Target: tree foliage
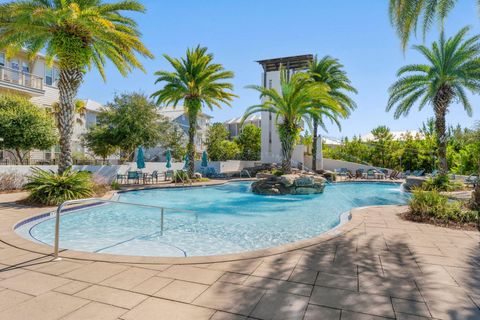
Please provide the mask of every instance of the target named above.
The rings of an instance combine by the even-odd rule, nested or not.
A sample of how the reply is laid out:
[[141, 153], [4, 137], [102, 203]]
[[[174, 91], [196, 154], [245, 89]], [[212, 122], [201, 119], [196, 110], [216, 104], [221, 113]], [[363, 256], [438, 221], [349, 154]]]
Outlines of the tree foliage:
[[44, 150], [50, 148], [58, 142], [58, 139], [54, 121], [45, 110], [41, 109], [26, 99], [22, 97], [10, 95], [0, 95], [0, 138], [4, 139], [0, 143], [0, 148], [15, 150], [14, 155], [20, 163], [24, 163], [25, 157], [28, 152], [34, 149]]
[[[208, 156], [211, 161], [218, 161], [231, 160], [239, 154], [237, 153], [232, 155], [232, 150], [235, 150], [235, 148], [230, 144], [225, 142], [229, 142], [229, 133], [222, 123], [215, 123], [207, 130], [206, 141], [206, 148]], [[226, 148], [229, 148], [229, 154], [227, 154]], [[236, 148], [238, 151], [238, 146]]]
[[299, 138], [302, 127], [303, 121], [309, 122], [310, 117], [324, 118], [328, 118], [335, 122], [338, 121], [335, 114], [341, 110], [341, 106], [328, 95], [330, 88], [325, 84], [315, 82], [308, 74], [302, 73], [296, 73], [290, 76], [288, 70], [280, 69], [280, 92], [273, 88], [267, 88], [260, 86], [251, 86], [247, 87], [259, 91], [262, 103], [258, 105], [254, 105], [248, 108], [242, 118], [245, 119], [252, 114], [265, 111], [270, 112], [275, 115], [276, 126], [278, 131], [282, 149], [282, 169], [286, 173], [291, 173], [291, 163], [293, 150]]
[[104, 141], [103, 149], [107, 149], [111, 146], [120, 149], [122, 158], [132, 161], [135, 149], [141, 146], [146, 148], [153, 147], [160, 143], [165, 127], [168, 127], [168, 122], [158, 114], [156, 105], [145, 95], [138, 93], [116, 95], [113, 101], [107, 104], [105, 109], [100, 112], [97, 118], [99, 126], [91, 128], [86, 137], [92, 142], [96, 133], [100, 136], [99, 142]]
[[235, 141], [240, 149], [240, 159], [253, 161], [260, 160], [261, 146], [261, 129], [256, 126], [252, 124], [247, 124], [243, 126], [240, 134], [236, 137]]
[[419, 110], [423, 109], [427, 105], [431, 105], [435, 115], [435, 128], [437, 139], [439, 166], [439, 170], [444, 173], [448, 172], [447, 158], [446, 127], [445, 118], [453, 101], [458, 101], [470, 117], [472, 113], [472, 105], [466, 91], [476, 94], [480, 93], [480, 34], [466, 39], [469, 28], [467, 27], [462, 29], [453, 37], [446, 39], [442, 33], [438, 42], [434, 42], [430, 48], [422, 45], [413, 47], [426, 59], [427, 64], [415, 64], [402, 67], [397, 73], [398, 79], [389, 89], [390, 96], [386, 110], [395, 109], [394, 118], [408, 115], [414, 105], [418, 102]]

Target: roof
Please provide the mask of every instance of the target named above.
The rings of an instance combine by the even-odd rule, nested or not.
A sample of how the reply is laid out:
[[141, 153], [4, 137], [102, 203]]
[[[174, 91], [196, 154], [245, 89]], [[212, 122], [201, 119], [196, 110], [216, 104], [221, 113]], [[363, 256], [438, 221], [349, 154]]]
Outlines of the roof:
[[[159, 114], [160, 114], [166, 117], [171, 120], [174, 120], [180, 117], [186, 113], [185, 110], [184, 106], [168, 106], [164, 107], [159, 108]], [[214, 117], [211, 116], [201, 112], [198, 116], [206, 118], [210, 119]]]
[[[261, 121], [261, 115], [259, 114], [252, 114], [246, 118], [244, 122], [246, 123], [258, 121]], [[240, 124], [243, 117], [236, 117], [238, 118], [233, 118], [224, 122], [224, 124]]]
[[313, 61], [313, 54], [307, 54], [305, 55], [301, 55], [285, 57], [276, 58], [256, 61], [262, 66], [265, 72], [272, 71], [276, 71], [280, 69], [280, 65], [288, 69], [306, 69], [311, 61]]
[[86, 110], [94, 112], [98, 112], [97, 113], [102, 111], [104, 107], [102, 104], [96, 101], [89, 99], [85, 100], [84, 101], [86, 105], [85, 106]]

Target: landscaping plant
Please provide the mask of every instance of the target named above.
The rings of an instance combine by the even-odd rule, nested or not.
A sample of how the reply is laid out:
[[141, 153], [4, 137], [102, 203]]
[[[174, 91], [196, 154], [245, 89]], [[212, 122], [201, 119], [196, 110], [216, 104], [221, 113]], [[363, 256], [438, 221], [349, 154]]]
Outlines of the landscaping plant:
[[28, 181], [24, 188], [30, 192], [28, 199], [30, 202], [46, 205], [58, 205], [65, 201], [89, 197], [94, 195], [94, 184], [90, 173], [86, 172], [78, 172], [68, 168], [61, 173], [56, 173], [51, 170], [43, 170], [39, 168], [33, 168], [31, 175], [27, 177]]

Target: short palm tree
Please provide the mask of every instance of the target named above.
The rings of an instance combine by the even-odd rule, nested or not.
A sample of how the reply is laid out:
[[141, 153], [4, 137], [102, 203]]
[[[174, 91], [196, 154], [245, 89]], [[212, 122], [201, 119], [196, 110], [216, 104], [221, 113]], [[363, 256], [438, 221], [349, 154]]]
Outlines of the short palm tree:
[[439, 41], [432, 44], [431, 49], [422, 45], [413, 47], [426, 58], [429, 64], [422, 64], [408, 65], [400, 69], [396, 75], [400, 78], [389, 88], [390, 96], [386, 110], [395, 109], [394, 117], [407, 116], [414, 104], [418, 101], [420, 110], [428, 104], [432, 106], [435, 114], [435, 125], [437, 136], [439, 167], [439, 171], [444, 174], [448, 172], [448, 168], [446, 156], [447, 141], [446, 130], [446, 115], [452, 102], [457, 101], [462, 105], [468, 115], [472, 115], [472, 106], [466, 94], [466, 90], [475, 93], [480, 93], [480, 50], [479, 35], [466, 39], [465, 37], [470, 28], [464, 28], [447, 40], [442, 33]]
[[[348, 93], [357, 93], [357, 90], [352, 86], [347, 74], [343, 69], [343, 65], [336, 59], [329, 56], [324, 56], [322, 59], [314, 58], [310, 65], [308, 72], [314, 82], [326, 84], [330, 89], [329, 94], [331, 98], [336, 101], [339, 107], [340, 108], [331, 114], [337, 118], [345, 118], [349, 116], [351, 111], [356, 108], [356, 103], [349, 97]], [[316, 172], [317, 154], [318, 127], [321, 126], [326, 132], [326, 129], [323, 117], [314, 116], [312, 117], [313, 121], [312, 155], [312, 170]], [[322, 108], [326, 106], [318, 106]]]
[[[395, 28], [401, 40], [403, 49], [405, 50], [412, 33], [416, 32], [420, 23], [424, 39], [426, 33], [435, 21], [439, 23], [441, 28], [443, 28], [444, 21], [451, 10], [455, 5], [458, 0], [390, 0], [389, 9], [389, 13], [391, 22]], [[480, 7], [480, 1], [478, 1], [479, 9]]]
[[121, 74], [125, 75], [134, 68], [143, 69], [135, 53], [148, 57], [152, 57], [151, 53], [147, 50], [140, 40], [140, 35], [135, 22], [132, 18], [122, 15], [122, 11], [144, 12], [144, 7], [137, 0], [124, 0], [117, 2], [105, 2], [101, 0], [17, 0], [0, 5], [0, 49], [5, 49], [9, 54], [13, 54], [23, 48], [27, 50], [29, 57], [33, 59], [39, 51], [44, 49], [49, 63], [55, 59], [59, 67], [59, 110], [57, 118], [60, 134], [60, 148], [59, 173], [63, 173], [66, 169], [72, 165], [71, 142], [74, 121], [75, 97], [86, 72], [93, 66], [97, 68], [103, 78], [105, 78], [104, 66], [107, 60], [111, 60]]
[[230, 103], [235, 96], [232, 92], [233, 86], [231, 83], [222, 81], [233, 78], [234, 74], [230, 71], [226, 71], [221, 64], [213, 63], [214, 55], [207, 52], [208, 48], [197, 46], [195, 49], [187, 49], [186, 58], [173, 58], [167, 55], [164, 56], [175, 70], [173, 72], [165, 71], [159, 71], [154, 74], [158, 76], [156, 83], [166, 82], [165, 86], [151, 95], [159, 105], [171, 105], [176, 106], [180, 103], [184, 104], [189, 123], [187, 152], [189, 159], [189, 176], [193, 177], [194, 171], [195, 141], [197, 118], [203, 107], [205, 106], [212, 110], [215, 107], [221, 108], [222, 103], [230, 106]]
[[314, 82], [307, 73], [295, 73], [289, 77], [287, 70], [280, 69], [280, 92], [273, 88], [267, 88], [260, 86], [247, 86], [261, 93], [260, 97], [263, 101], [261, 104], [252, 106], [247, 109], [243, 117], [243, 120], [252, 114], [265, 111], [276, 115], [276, 124], [282, 148], [282, 171], [285, 173], [291, 173], [291, 161], [292, 155], [295, 145], [299, 138], [303, 122], [309, 122], [310, 117], [316, 117], [320, 119], [326, 117], [335, 122], [338, 121], [336, 114], [339, 110], [338, 104], [330, 98], [328, 85]]

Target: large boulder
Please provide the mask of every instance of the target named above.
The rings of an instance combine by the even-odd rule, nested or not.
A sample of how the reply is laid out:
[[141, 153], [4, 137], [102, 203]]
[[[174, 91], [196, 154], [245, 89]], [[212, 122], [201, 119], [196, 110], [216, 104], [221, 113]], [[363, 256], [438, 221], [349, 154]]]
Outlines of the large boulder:
[[266, 177], [257, 181], [252, 184], [252, 192], [256, 194], [265, 195], [287, 195], [285, 194], [298, 195], [317, 194], [323, 192], [325, 185], [326, 179], [318, 175], [302, 174], [289, 174], [287, 175]]
[[421, 186], [427, 179], [427, 177], [421, 176], [407, 176], [403, 185], [405, 191], [410, 191], [415, 188], [417, 187], [421, 187]]

